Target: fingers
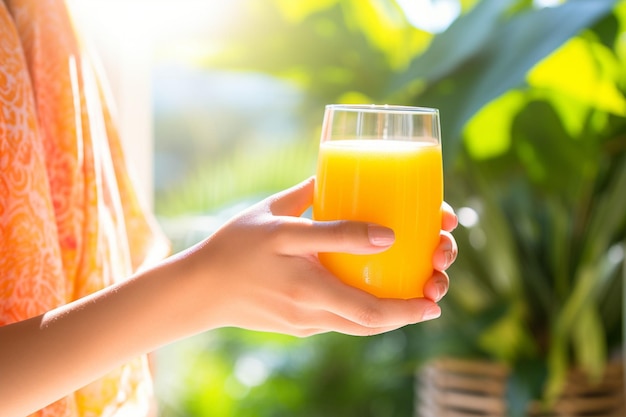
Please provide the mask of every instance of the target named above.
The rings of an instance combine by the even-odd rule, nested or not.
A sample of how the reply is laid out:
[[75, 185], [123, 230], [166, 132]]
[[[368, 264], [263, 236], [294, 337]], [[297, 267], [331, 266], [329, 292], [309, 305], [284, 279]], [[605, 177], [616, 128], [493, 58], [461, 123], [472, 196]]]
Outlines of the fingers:
[[[386, 299], [378, 298], [366, 292], [343, 283], [324, 269], [320, 268], [319, 273], [313, 280], [308, 279], [299, 285], [299, 295], [297, 303], [307, 308], [322, 311], [328, 311], [337, 316], [366, 329], [366, 333], [379, 329], [390, 329], [433, 319], [439, 317], [441, 313], [440, 307], [430, 299], [419, 298], [406, 300], [400, 299]], [[356, 331], [356, 326], [352, 332]]]
[[379, 299], [372, 296], [371, 301], [361, 300], [358, 303], [348, 302], [344, 299], [342, 303], [335, 301], [341, 308], [333, 313], [343, 318], [356, 325], [354, 331], [364, 332], [366, 334], [372, 334], [383, 331], [438, 318], [441, 314], [441, 309], [433, 300], [424, 298], [407, 300], [395, 299]]
[[297, 185], [273, 196], [269, 201], [269, 209], [272, 214], [281, 218], [281, 233], [285, 248], [297, 248], [299, 254], [310, 252], [340, 252], [358, 254], [375, 253], [385, 250], [392, 245], [395, 240], [394, 232], [389, 228], [363, 222], [345, 221], [332, 221], [324, 222], [314, 221], [293, 217], [300, 216], [312, 203], [315, 178], [311, 177]]
[[[310, 177], [300, 183], [273, 196], [270, 201], [270, 209], [273, 214], [279, 216], [299, 216], [313, 203], [313, 194], [315, 183], [315, 177]], [[449, 232], [455, 229], [458, 225], [458, 219], [453, 209], [445, 200], [442, 204], [442, 229]]]
[[[308, 294], [324, 295], [324, 297], [313, 297], [309, 301], [318, 308], [335, 308], [333, 315], [333, 325], [327, 328], [332, 329], [342, 326], [341, 332], [349, 334], [373, 334], [391, 330], [405, 325], [435, 318], [442, 313], [436, 303], [447, 293], [449, 286], [449, 278], [445, 272], [456, 259], [458, 251], [456, 242], [450, 233], [458, 224], [458, 219], [451, 206], [444, 202], [442, 206], [442, 231], [440, 235], [440, 242], [433, 257], [433, 265], [436, 271], [424, 287], [424, 299], [414, 300], [382, 300], [354, 288], [347, 286], [331, 276], [332, 280], [343, 288], [327, 288], [329, 291], [312, 291]], [[293, 255], [303, 255], [320, 252], [339, 252], [359, 254], [374, 253], [385, 250], [393, 244], [395, 237], [391, 229], [363, 222], [341, 221], [316, 222], [306, 219], [289, 217], [303, 212], [312, 202], [314, 178], [309, 178], [301, 183], [277, 195], [270, 201], [269, 208], [274, 216], [282, 216], [277, 226], [282, 229], [275, 235], [280, 237], [283, 253]], [[311, 333], [324, 332], [324, 326], [303, 330]], [[323, 285], [330, 285], [328, 281]]]
[[[353, 310], [348, 309], [339, 314], [335, 312], [314, 312], [312, 320], [316, 323], [316, 327], [308, 328], [304, 326], [297, 331], [301, 336], [305, 336], [332, 331], [355, 336], [368, 336], [388, 332], [409, 325], [437, 318], [441, 315], [441, 309], [433, 302], [426, 299], [405, 300], [377, 299], [378, 306], [371, 305], [369, 310], [363, 309], [363, 305]], [[390, 308], [390, 304], [399, 304], [394, 315], [389, 313], [395, 309]]]
[[424, 297], [436, 302], [440, 301], [444, 297], [448, 291], [449, 287], [449, 279], [448, 275], [444, 272], [439, 271], [435, 271], [432, 278], [428, 280], [424, 286]]
[[455, 240], [449, 232], [442, 231], [440, 235], [440, 242], [433, 256], [433, 266], [435, 270], [433, 277], [427, 281], [424, 287], [424, 296], [429, 299], [437, 302], [443, 298], [447, 292], [449, 287], [449, 277], [444, 271], [448, 269], [456, 259], [458, 251], [457, 245]]
[[[341, 252], [359, 254], [375, 253], [385, 250], [393, 244], [395, 237], [392, 230], [381, 226], [362, 222], [339, 221], [323, 222], [312, 222], [298, 217], [312, 204], [315, 177], [310, 177], [299, 184], [271, 197], [268, 203], [270, 212], [275, 216], [284, 216], [293, 217], [282, 226], [286, 247], [297, 248], [301, 255], [304, 251], [321, 252]], [[442, 208], [442, 235], [440, 245], [434, 256], [434, 267], [439, 270], [445, 270], [453, 263], [456, 258], [458, 250], [454, 239], [449, 233], [457, 227], [458, 219], [451, 206], [443, 201]]]
[[360, 326], [355, 323], [351, 322], [340, 317], [335, 316], [332, 320], [328, 321], [328, 325], [308, 328], [304, 327], [291, 332], [289, 333], [299, 337], [306, 337], [323, 333], [336, 332], [353, 336], [372, 336], [392, 331], [406, 326], [404, 325], [400, 325], [376, 328], [371, 328]]
[[[313, 203], [313, 194], [315, 183], [315, 177], [310, 177], [298, 184], [271, 197], [269, 204], [272, 214], [279, 216], [299, 216]], [[445, 200], [442, 204], [442, 229], [449, 232], [453, 231], [458, 225], [458, 218], [453, 209]]]
[[[355, 336], [368, 336], [388, 332], [402, 327], [438, 317], [441, 312], [435, 304], [434, 313], [416, 312], [413, 306], [406, 304], [406, 319], [397, 319], [388, 315], [377, 315], [381, 319], [374, 321], [369, 320], [365, 321], [361, 320], [362, 315], [355, 315], [351, 317], [345, 317], [336, 312], [315, 308], [308, 308], [300, 309], [297, 317], [281, 316], [282, 322], [280, 326], [290, 329], [290, 333], [303, 337], [332, 331]], [[400, 300], [388, 300], [376, 299], [375, 304], [385, 304], [389, 301], [395, 302]], [[387, 312], [388, 306], [375, 305], [372, 308]], [[367, 313], [367, 317], [374, 316]], [[431, 304], [424, 303], [425, 307]]]
[[457, 227], [458, 223], [458, 219], [451, 206], [447, 203], [443, 201], [442, 208], [442, 229], [449, 232], [453, 231]]
[[456, 259], [458, 253], [458, 249], [456, 241], [449, 232], [443, 231], [440, 234], [440, 241], [433, 256], [433, 266], [436, 270], [443, 271], [448, 269]]

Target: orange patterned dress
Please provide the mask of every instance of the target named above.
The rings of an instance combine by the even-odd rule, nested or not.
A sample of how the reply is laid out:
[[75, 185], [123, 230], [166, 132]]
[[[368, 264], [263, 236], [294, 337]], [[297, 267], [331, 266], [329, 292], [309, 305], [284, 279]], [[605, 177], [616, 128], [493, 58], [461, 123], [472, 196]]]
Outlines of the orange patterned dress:
[[[102, 78], [75, 34], [70, 16], [63, 0], [0, 0], [0, 326], [38, 315], [126, 278], [147, 262], [164, 257], [168, 250], [168, 244], [139, 200], [127, 171], [107, 92], [100, 82]], [[80, 416], [137, 417], [146, 415], [151, 391], [151, 386], [146, 358], [142, 357], [38, 412], [35, 416], [74, 417]]]

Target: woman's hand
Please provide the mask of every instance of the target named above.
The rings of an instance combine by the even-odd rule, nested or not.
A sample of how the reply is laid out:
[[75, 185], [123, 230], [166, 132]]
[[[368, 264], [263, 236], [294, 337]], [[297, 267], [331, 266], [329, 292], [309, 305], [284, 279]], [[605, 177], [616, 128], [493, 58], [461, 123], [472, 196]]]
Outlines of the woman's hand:
[[314, 181], [312, 178], [292, 188], [266, 199], [237, 216], [205, 241], [181, 255], [190, 267], [198, 289], [190, 301], [198, 316], [207, 320], [203, 328], [231, 326], [303, 336], [332, 331], [355, 335], [372, 335], [438, 317], [441, 312], [436, 303], [448, 290], [448, 278], [445, 271], [455, 259], [457, 250], [455, 242], [449, 232], [457, 225], [456, 217], [449, 206], [445, 205], [440, 245], [434, 256], [433, 263], [437, 271], [425, 286], [426, 298], [405, 300], [393, 299], [380, 299], [345, 284], [327, 271], [318, 261], [317, 252], [376, 253], [387, 249], [393, 242], [393, 231], [379, 226], [352, 221], [316, 222], [299, 216], [312, 204]]

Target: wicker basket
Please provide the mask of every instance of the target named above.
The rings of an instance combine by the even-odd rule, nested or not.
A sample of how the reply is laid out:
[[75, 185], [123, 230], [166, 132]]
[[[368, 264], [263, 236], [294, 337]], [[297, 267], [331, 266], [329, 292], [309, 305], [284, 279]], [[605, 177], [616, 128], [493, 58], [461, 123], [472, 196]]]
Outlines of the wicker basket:
[[[415, 417], [508, 417], [507, 410], [506, 394], [509, 369], [501, 364], [481, 361], [450, 359], [440, 359], [420, 369], [416, 377], [416, 394]], [[563, 394], [556, 402], [547, 409], [538, 402], [529, 403], [527, 417], [626, 417], [623, 371], [622, 362], [608, 364], [603, 380], [596, 384], [591, 383], [581, 372], [574, 371], [570, 372]]]

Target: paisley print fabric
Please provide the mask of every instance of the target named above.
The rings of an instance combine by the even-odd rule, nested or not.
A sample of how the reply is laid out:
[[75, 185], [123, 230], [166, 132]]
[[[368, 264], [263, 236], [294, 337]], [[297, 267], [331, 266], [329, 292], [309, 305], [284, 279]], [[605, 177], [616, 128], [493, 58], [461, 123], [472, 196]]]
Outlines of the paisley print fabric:
[[[69, 12], [63, 0], [0, 0], [0, 326], [38, 315], [126, 278], [147, 262], [164, 257], [168, 250], [168, 244], [137, 196], [128, 173], [109, 98], [102, 79], [75, 33]], [[103, 417], [142, 416], [146, 414], [151, 387], [146, 358], [141, 357], [71, 395], [36, 413], [37, 417]]]

